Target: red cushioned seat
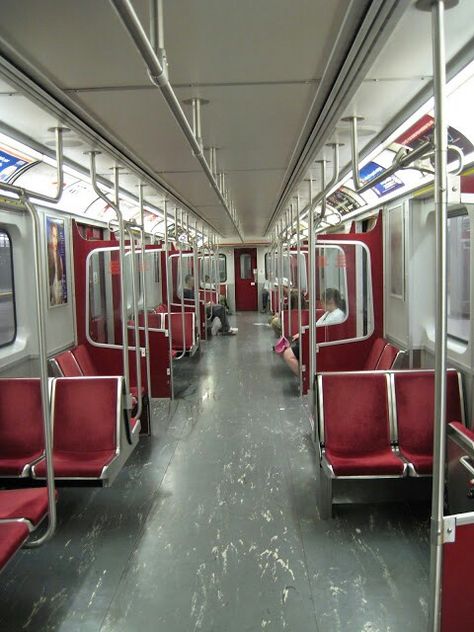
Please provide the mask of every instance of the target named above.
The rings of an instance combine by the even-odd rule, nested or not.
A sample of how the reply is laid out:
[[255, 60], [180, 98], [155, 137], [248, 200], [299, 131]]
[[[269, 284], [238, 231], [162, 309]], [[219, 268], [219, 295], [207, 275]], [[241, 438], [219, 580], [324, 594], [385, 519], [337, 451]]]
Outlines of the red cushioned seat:
[[83, 373], [78, 363], [71, 350], [67, 350], [55, 356], [54, 359], [58, 366], [61, 372], [64, 377], [79, 377], [83, 375]]
[[97, 370], [95, 366], [87, 348], [85, 345], [80, 345], [72, 350], [72, 352], [84, 376], [97, 376], [98, 374]]
[[366, 370], [375, 370], [378, 361], [387, 343], [383, 338], [377, 338], [373, 343], [368, 356], [365, 362], [363, 369]]
[[13, 522], [11, 523], [0, 523], [0, 571], [28, 538], [29, 532], [28, 527], [23, 523]]
[[[53, 459], [55, 478], [89, 478], [96, 479], [100, 478], [103, 468], [107, 465], [109, 465], [115, 456], [115, 451], [110, 450], [92, 452], [87, 454], [83, 451], [77, 452], [63, 452], [55, 451]], [[39, 478], [46, 478], [46, 466], [43, 459], [40, 463], [34, 466], [35, 476]]]
[[[402, 371], [393, 373], [396, 414], [398, 429], [398, 440], [400, 453], [414, 466], [415, 473], [422, 474], [432, 474], [433, 452], [434, 390], [435, 375], [433, 370], [428, 371]], [[458, 375], [456, 371], [450, 369], [447, 373], [447, 423], [462, 418], [462, 407], [460, 395]]]
[[389, 420], [389, 409], [387, 380], [384, 373], [353, 373], [321, 374], [318, 378], [322, 387], [322, 411], [324, 446], [328, 463], [333, 466], [335, 476], [358, 476], [362, 474], [376, 475], [403, 475], [404, 463], [391, 451], [391, 442]]
[[[116, 453], [118, 443], [117, 430], [117, 419], [122, 419], [121, 398], [122, 379], [117, 377], [101, 377], [85, 378], [60, 378], [55, 381], [52, 395], [53, 399], [52, 414], [54, 433], [53, 458], [55, 477], [62, 478], [99, 478], [104, 467], [112, 461]], [[42, 478], [46, 475], [45, 461], [33, 467], [35, 477]]]
[[48, 494], [46, 488], [33, 488], [31, 489], [22, 489], [0, 490], [0, 520], [24, 518], [28, 520], [36, 527], [46, 515], [48, 511]]
[[41, 393], [41, 387], [39, 378], [6, 378], [0, 380], [0, 476], [21, 476], [25, 467], [42, 456], [44, 443], [43, 438], [43, 423]]
[[399, 350], [395, 347], [389, 343], [387, 343], [384, 348], [375, 366], [375, 370], [387, 370], [391, 369], [396, 358], [399, 352]]
[[404, 466], [403, 462], [394, 454], [389, 447], [384, 450], [380, 450], [377, 454], [371, 454], [363, 455], [359, 454], [355, 457], [341, 457], [334, 454], [329, 450], [326, 450], [326, 456], [327, 460], [333, 467], [334, 471], [337, 476], [359, 476], [366, 475], [370, 476], [399, 475], [403, 475]]

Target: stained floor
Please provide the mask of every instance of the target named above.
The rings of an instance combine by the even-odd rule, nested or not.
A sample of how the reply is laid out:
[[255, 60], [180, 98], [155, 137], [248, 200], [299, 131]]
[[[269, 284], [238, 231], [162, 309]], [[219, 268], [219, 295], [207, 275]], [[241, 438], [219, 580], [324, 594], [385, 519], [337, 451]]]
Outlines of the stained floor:
[[[37, 550], [21, 550], [0, 577], [0, 630], [12, 632], [25, 630], [73, 632], [190, 632], [299, 631], [336, 632], [419, 632], [425, 629], [427, 616], [429, 551], [427, 503], [413, 502], [338, 504], [333, 521], [320, 521], [316, 505], [315, 456], [305, 403], [298, 398], [295, 380], [271, 351], [272, 333], [264, 324], [267, 317], [243, 313], [233, 318], [239, 329], [238, 337], [216, 337], [205, 344], [200, 354], [177, 365], [175, 378], [178, 398], [173, 402], [154, 401], [154, 436], [142, 441], [111, 489], [61, 489], [59, 505], [59, 528], [53, 540]], [[405, 489], [384, 486], [370, 491], [370, 498], [405, 494]], [[360, 487], [342, 491], [360, 499], [365, 490]]]

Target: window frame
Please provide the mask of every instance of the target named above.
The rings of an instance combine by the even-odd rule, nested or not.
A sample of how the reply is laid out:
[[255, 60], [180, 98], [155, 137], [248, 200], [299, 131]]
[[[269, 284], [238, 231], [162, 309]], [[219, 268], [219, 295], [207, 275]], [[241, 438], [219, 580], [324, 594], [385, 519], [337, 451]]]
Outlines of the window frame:
[[[457, 208], [447, 212], [447, 226], [449, 221], [459, 218], [467, 218], [469, 222], [469, 230], [470, 234], [469, 243], [469, 264], [468, 268], [469, 272], [469, 281], [468, 285], [469, 289], [469, 295], [468, 299], [469, 307], [469, 314], [468, 323], [471, 319], [471, 265], [472, 261], [471, 252], [471, 219], [468, 211], [466, 207]], [[464, 346], [462, 347], [467, 348], [470, 342], [470, 333], [471, 335], [470, 326], [468, 329], [467, 339], [449, 332], [449, 327], [450, 315], [448, 310], [446, 315], [447, 319], [446, 330], [446, 334], [447, 342]], [[447, 282], [447, 299], [449, 296], [450, 278], [449, 273], [449, 269], [448, 267]], [[449, 235], [448, 225], [447, 227], [447, 240]]]
[[15, 281], [15, 272], [13, 250], [13, 242], [10, 235], [9, 231], [5, 228], [0, 226], [0, 233], [5, 234], [8, 239], [10, 246], [10, 258], [11, 284], [12, 294], [13, 310], [14, 332], [13, 338], [6, 342], [0, 344], [0, 349], [11, 345], [15, 343], [17, 336], [18, 329], [17, 316], [16, 300]]

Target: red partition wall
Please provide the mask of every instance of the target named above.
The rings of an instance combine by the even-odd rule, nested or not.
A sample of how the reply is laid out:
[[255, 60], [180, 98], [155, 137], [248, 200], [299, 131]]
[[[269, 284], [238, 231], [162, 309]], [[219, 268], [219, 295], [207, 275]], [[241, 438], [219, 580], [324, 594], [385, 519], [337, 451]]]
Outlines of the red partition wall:
[[474, 565], [474, 524], [457, 525], [455, 529], [455, 541], [443, 544], [442, 594], [441, 601], [441, 632], [460, 632], [464, 630], [472, 630], [474, 626], [474, 601], [470, 594], [470, 590]]

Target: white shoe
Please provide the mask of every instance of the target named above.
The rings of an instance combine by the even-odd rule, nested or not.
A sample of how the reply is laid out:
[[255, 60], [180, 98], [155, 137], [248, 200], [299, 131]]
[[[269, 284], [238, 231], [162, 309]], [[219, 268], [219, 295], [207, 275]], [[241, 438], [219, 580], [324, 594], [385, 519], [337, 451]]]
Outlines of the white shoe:
[[238, 328], [230, 328], [227, 331], [222, 333], [222, 335], [236, 335], [238, 331]]
[[216, 336], [218, 332], [222, 329], [222, 323], [219, 317], [215, 317], [212, 322], [211, 329], [211, 335]]

